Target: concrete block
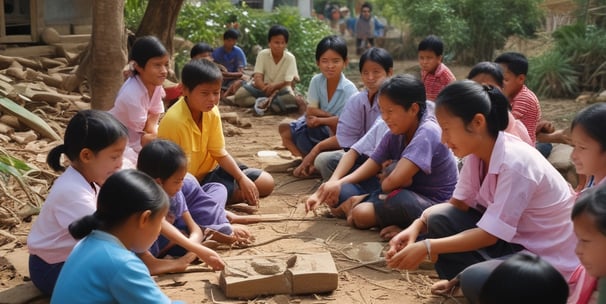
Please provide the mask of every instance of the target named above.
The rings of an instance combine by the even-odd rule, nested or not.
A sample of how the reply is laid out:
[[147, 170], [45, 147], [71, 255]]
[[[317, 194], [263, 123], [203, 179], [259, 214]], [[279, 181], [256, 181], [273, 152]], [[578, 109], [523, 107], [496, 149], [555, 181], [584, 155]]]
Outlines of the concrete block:
[[306, 253], [234, 257], [225, 259], [227, 267], [220, 273], [219, 284], [226, 297], [231, 298], [251, 299], [262, 295], [285, 294], [300, 294], [329, 292], [335, 290], [338, 286], [338, 272], [330, 252], [321, 253]]

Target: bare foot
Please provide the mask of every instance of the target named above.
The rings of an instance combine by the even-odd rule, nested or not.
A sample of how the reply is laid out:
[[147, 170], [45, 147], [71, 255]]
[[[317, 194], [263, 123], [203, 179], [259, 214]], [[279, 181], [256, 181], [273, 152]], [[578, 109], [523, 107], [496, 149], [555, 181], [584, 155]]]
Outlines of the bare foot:
[[382, 239], [387, 241], [394, 237], [397, 234], [403, 230], [399, 227], [395, 225], [391, 225], [384, 228], [380, 231], [380, 236]]
[[351, 211], [355, 206], [363, 201], [368, 195], [369, 194], [362, 194], [364, 195], [353, 196], [343, 202], [338, 206], [334, 208], [330, 208], [331, 213], [336, 217], [341, 218], [347, 218], [349, 215]]

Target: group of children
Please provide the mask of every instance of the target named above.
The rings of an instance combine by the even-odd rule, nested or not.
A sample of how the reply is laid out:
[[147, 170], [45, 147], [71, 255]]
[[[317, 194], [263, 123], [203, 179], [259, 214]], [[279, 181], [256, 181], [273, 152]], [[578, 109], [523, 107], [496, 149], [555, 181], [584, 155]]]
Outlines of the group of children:
[[[391, 247], [385, 256], [389, 267], [411, 270], [427, 259], [433, 261], [441, 281], [433, 285], [432, 292], [446, 294], [459, 287], [473, 303], [501, 303], [505, 297], [494, 297], [505, 290], [499, 282], [522, 268], [533, 278], [529, 263], [544, 273], [554, 273], [550, 286], [571, 286], [561, 293], [539, 295], [559, 297], [553, 303], [572, 301], [589, 304], [598, 289], [598, 278], [606, 275], [606, 265], [599, 256], [606, 246], [606, 190], [602, 184], [606, 177], [606, 104], [593, 105], [580, 112], [571, 124], [572, 158], [579, 174], [589, 176], [588, 189], [579, 196], [533, 145], [540, 116], [537, 98], [524, 85], [527, 62], [521, 53], [505, 53], [493, 63], [483, 62], [474, 67], [465, 81], [457, 81], [442, 61], [443, 43], [433, 35], [419, 43], [420, 80], [410, 75], [393, 75], [393, 60], [386, 50], [372, 47], [362, 54], [358, 65], [365, 88], [359, 92], [342, 72], [348, 61], [346, 43], [339, 35], [322, 38], [316, 49], [316, 62], [321, 73], [312, 78], [302, 118], [280, 124], [279, 129], [285, 148], [304, 158], [293, 174], [306, 177], [318, 169], [325, 181], [305, 204], [308, 212], [323, 203], [354, 227], [365, 229], [377, 226]], [[162, 84], [167, 76], [168, 52], [154, 36], [137, 39], [130, 53], [134, 74], [125, 82], [111, 111], [81, 110], [68, 122], [64, 143], [48, 153], [48, 166], [63, 173], [55, 182], [28, 237], [30, 275], [34, 285], [52, 297], [52, 303], [114, 299], [120, 302], [168, 302], [149, 275], [182, 271], [197, 257], [217, 271], [225, 266], [219, 254], [202, 244], [211, 238], [226, 242], [245, 242], [252, 237], [247, 228], [236, 224], [241, 217], [225, 210], [225, 204], [244, 202], [255, 205], [274, 190], [272, 175], [237, 162], [226, 150], [218, 106], [226, 75], [212, 61], [194, 58], [182, 68], [180, 98], [164, 113]], [[298, 77], [294, 56], [285, 50], [289, 34], [283, 26], [273, 26], [267, 35], [270, 48], [259, 53], [252, 82], [243, 84], [236, 94], [260, 108], [293, 104], [292, 84]], [[520, 293], [516, 301], [534, 302], [531, 291]], [[64, 153], [71, 164], [64, 169], [59, 160]], [[545, 286], [538, 278], [527, 285]], [[459, 172], [455, 156], [463, 161]]]

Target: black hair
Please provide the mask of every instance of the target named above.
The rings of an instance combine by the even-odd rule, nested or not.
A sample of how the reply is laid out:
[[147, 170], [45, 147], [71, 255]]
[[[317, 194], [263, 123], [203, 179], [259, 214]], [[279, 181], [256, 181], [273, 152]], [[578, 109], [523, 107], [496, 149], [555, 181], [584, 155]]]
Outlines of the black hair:
[[193, 58], [198, 55], [204, 53], [211, 53], [213, 52], [213, 48], [208, 44], [203, 42], [199, 42], [193, 46], [190, 52], [190, 58]]
[[443, 53], [444, 46], [442, 40], [438, 37], [434, 35], [430, 35], [426, 37], [419, 43], [418, 47], [418, 51], [433, 51], [436, 55], [437, 56], [441, 56]]
[[490, 86], [483, 86], [471, 80], [454, 81], [444, 88], [438, 95], [436, 99], [436, 109], [441, 107], [446, 109], [450, 113], [462, 119], [466, 126], [472, 121], [476, 114], [481, 114], [485, 117], [488, 131], [489, 134], [495, 138], [498, 136], [498, 132], [506, 129], [509, 121], [508, 110], [509, 101], [498, 88]]
[[198, 59], [196, 60], [192, 60], [185, 64], [182, 70], [181, 75], [181, 81], [184, 87], [191, 91], [200, 84], [207, 83], [213, 83], [222, 81], [222, 74], [216, 64], [206, 59]]
[[373, 9], [373, 8], [372, 4], [368, 2], [364, 2], [361, 6], [361, 11], [364, 8], [368, 8], [371, 13]]
[[606, 184], [592, 187], [581, 192], [573, 207], [571, 217], [573, 220], [580, 215], [585, 213], [589, 215], [593, 218], [596, 227], [602, 234], [606, 236]]
[[503, 72], [500, 66], [496, 63], [487, 61], [483, 61], [476, 64], [472, 68], [467, 76], [467, 79], [472, 79], [478, 75], [485, 74], [491, 76], [496, 83], [502, 88], [503, 86]]
[[224, 32], [223, 37], [224, 40], [229, 39], [233, 39], [237, 40], [239, 38], [240, 34], [238, 30], [231, 28], [229, 29], [228, 29]]
[[507, 52], [498, 56], [495, 60], [496, 63], [505, 65], [509, 71], [511, 71], [515, 76], [522, 75], [527, 75], [528, 71], [528, 60], [523, 54], [515, 52]]
[[[144, 36], [137, 39], [134, 43], [131, 49], [129, 59], [135, 61], [139, 67], [144, 68], [146, 64], [151, 58], [160, 57], [168, 55], [168, 53], [165, 47], [159, 39], [154, 36]], [[137, 74], [136, 69], [133, 73]]]
[[481, 289], [479, 299], [479, 303], [484, 304], [503, 304], [507, 303], [526, 304], [544, 303], [557, 304], [566, 304], [569, 292], [569, 288], [567, 283], [562, 274], [546, 261], [535, 254], [527, 253], [518, 253], [509, 258], [494, 269]]
[[153, 178], [160, 178], [161, 180], [165, 180], [169, 178], [180, 169], [187, 167], [187, 159], [185, 154], [181, 148], [174, 142], [166, 140], [153, 140], [142, 148], [138, 156], [137, 169], [147, 174]]
[[426, 96], [425, 87], [422, 81], [411, 75], [397, 75], [383, 82], [378, 91], [379, 95], [388, 97], [392, 101], [407, 110], [415, 103], [417, 103], [419, 107], [419, 111], [416, 117], [420, 119], [426, 110]]
[[329, 50], [333, 50], [341, 56], [343, 60], [347, 60], [348, 51], [347, 44], [345, 40], [340, 36], [336, 35], [332, 35], [323, 38], [317, 45], [315, 55], [317, 63], [320, 59], [320, 58], [325, 52]]
[[65, 169], [61, 164], [60, 156], [63, 152], [71, 162], [78, 162], [80, 153], [85, 148], [91, 150], [94, 154], [110, 146], [120, 139], [128, 137], [128, 131], [126, 127], [112, 115], [107, 112], [98, 110], [82, 110], [77, 113], [70, 120], [66, 128], [64, 138], [64, 143], [55, 147], [48, 153], [46, 162], [54, 171], [62, 171]]
[[578, 126], [582, 128], [588, 136], [595, 140], [600, 144], [602, 151], [606, 151], [606, 103], [596, 103], [583, 109], [577, 113], [571, 124], [571, 130]]
[[153, 217], [160, 211], [168, 207], [169, 199], [167, 195], [161, 187], [149, 176], [143, 172], [132, 169], [125, 169], [112, 174], [105, 182], [100, 189], [97, 201], [97, 209], [92, 215], [88, 215], [70, 224], [69, 229], [70, 234], [76, 239], [81, 239], [88, 235], [92, 230], [97, 229], [108, 231], [122, 224], [132, 215], [143, 211], [150, 210]]
[[383, 48], [371, 47], [364, 52], [360, 57], [359, 62], [359, 69], [362, 73], [362, 69], [366, 61], [372, 61], [377, 63], [383, 67], [386, 72], [389, 72], [393, 67], [393, 59], [389, 52]]
[[282, 35], [284, 38], [286, 43], [288, 43], [289, 39], [289, 32], [284, 26], [280, 25], [272, 25], [268, 32], [268, 42], [272, 40], [271, 39], [272, 37]]

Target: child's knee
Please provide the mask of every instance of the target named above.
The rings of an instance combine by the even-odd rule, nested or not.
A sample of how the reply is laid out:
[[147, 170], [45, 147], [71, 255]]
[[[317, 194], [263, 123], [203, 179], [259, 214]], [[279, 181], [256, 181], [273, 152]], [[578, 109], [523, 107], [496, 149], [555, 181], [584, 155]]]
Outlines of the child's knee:
[[264, 171], [263, 171], [255, 181], [255, 185], [256, 185], [259, 192], [259, 197], [264, 197], [270, 195], [273, 191], [275, 183], [273, 177], [268, 173]]
[[353, 227], [361, 229], [367, 229], [376, 226], [374, 207], [372, 203], [360, 203], [352, 209], [348, 218], [348, 221]]

